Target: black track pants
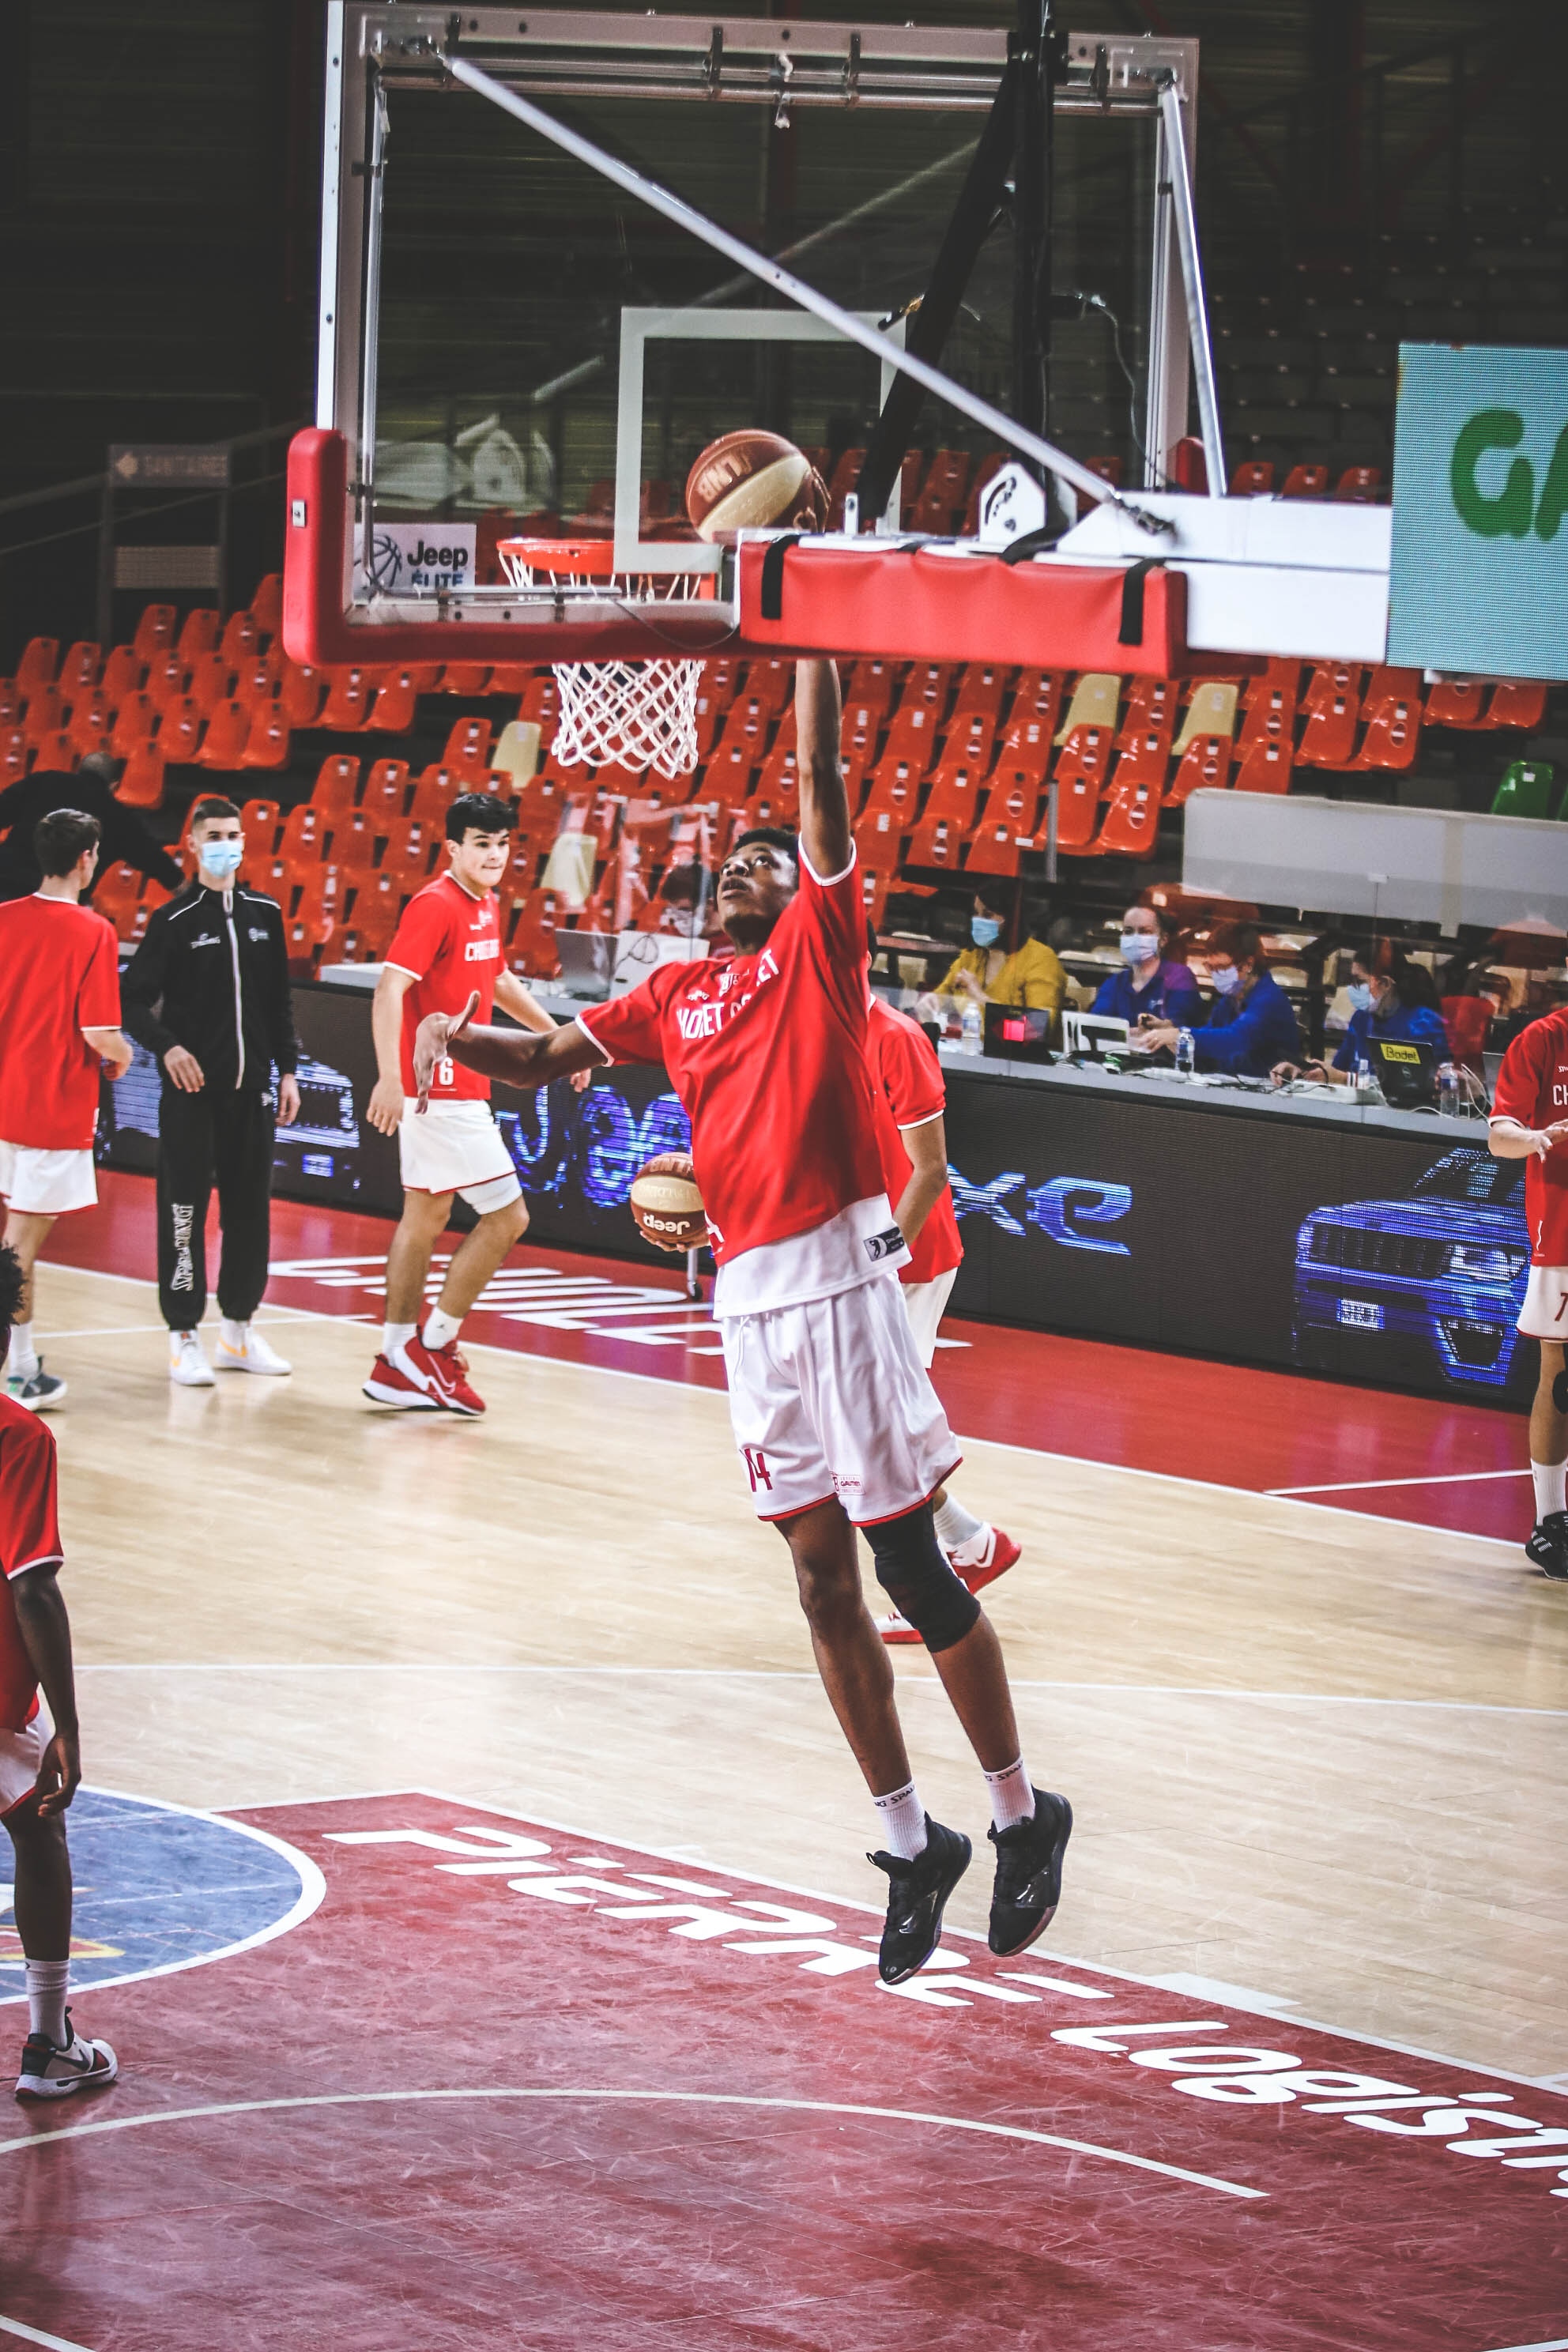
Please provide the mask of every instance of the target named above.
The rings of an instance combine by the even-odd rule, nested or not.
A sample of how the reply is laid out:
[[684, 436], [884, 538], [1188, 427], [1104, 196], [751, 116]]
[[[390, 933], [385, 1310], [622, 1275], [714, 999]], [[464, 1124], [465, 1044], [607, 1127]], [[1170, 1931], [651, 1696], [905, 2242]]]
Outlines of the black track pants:
[[162, 1089], [157, 1187], [160, 1304], [171, 1330], [193, 1329], [201, 1322], [207, 1302], [205, 1227], [211, 1190], [216, 1181], [222, 1239], [217, 1297], [223, 1317], [238, 1323], [250, 1319], [267, 1286], [269, 1257], [269, 1219], [275, 1122], [268, 1098], [256, 1090], [182, 1092], [166, 1082]]

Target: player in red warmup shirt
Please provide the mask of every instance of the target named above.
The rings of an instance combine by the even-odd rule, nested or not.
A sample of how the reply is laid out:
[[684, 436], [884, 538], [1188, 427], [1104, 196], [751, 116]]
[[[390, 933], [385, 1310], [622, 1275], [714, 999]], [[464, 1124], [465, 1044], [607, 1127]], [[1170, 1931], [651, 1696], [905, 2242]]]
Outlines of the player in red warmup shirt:
[[1491, 1152], [1498, 1158], [1528, 1159], [1525, 1179], [1526, 1222], [1531, 1244], [1531, 1268], [1517, 1328], [1540, 1342], [1540, 1372], [1529, 1430], [1537, 1523], [1525, 1547], [1528, 1557], [1551, 1579], [1568, 1581], [1568, 1008], [1562, 1008], [1530, 1024], [1510, 1045], [1499, 1074], [1489, 1132]]
[[[16, 2090], [19, 2098], [57, 2099], [114, 2081], [119, 2068], [110, 2045], [78, 2036], [67, 2007], [72, 1907], [71, 1871], [64, 1817], [81, 1778], [69, 1627], [57, 1578], [62, 1557], [58, 1524], [56, 1446], [51, 1431], [27, 1408], [0, 1397], [0, 1811], [14, 1854], [13, 1913], [24, 1952], [30, 2022]], [[21, 1299], [24, 1272], [15, 1250], [0, 1245], [0, 1358], [5, 1352]], [[40, 1683], [53, 1723], [39, 1710]]]
[[663, 965], [627, 995], [586, 1009], [573, 1026], [542, 1037], [477, 1029], [440, 1013], [421, 1024], [415, 1061], [421, 1087], [447, 1060], [524, 1088], [605, 1062], [662, 1063], [691, 1120], [693, 1160], [719, 1267], [713, 1308], [723, 1337], [733, 1430], [757, 1513], [786, 1538], [823, 1683], [868, 1784], [888, 1848], [870, 1857], [890, 1881], [879, 1968], [889, 1984], [912, 1976], [938, 1945], [944, 1905], [972, 1857], [969, 1839], [927, 1816], [916, 1794], [895, 1703], [891, 1665], [863, 1599], [854, 1528], [867, 1534], [880, 1582], [924, 1641], [989, 1783], [997, 1859], [989, 1940], [997, 1954], [1016, 1954], [1043, 1933], [1056, 1909], [1072, 1811], [1065, 1798], [1033, 1788], [1026, 1770], [996, 1633], [938, 1545], [931, 1500], [959, 1458], [940, 1404], [921, 1362], [895, 1278], [909, 1252], [884, 1190], [870, 1068], [865, 918], [839, 754], [840, 692], [832, 664], [808, 660], [796, 669], [801, 838], [764, 827], [742, 835], [720, 873], [716, 904], [733, 957]]
[[[372, 1007], [378, 1074], [366, 1115], [381, 1133], [397, 1136], [405, 1206], [388, 1256], [384, 1342], [363, 1391], [374, 1402], [405, 1411], [447, 1411], [472, 1417], [485, 1412], [456, 1342], [463, 1318], [528, 1226], [519, 1176], [490, 1108], [489, 1081], [448, 1061], [433, 1071], [420, 1117], [415, 1115], [413, 1050], [418, 1023], [435, 1011], [456, 1016], [472, 996], [486, 1021], [494, 1003], [532, 1031], [552, 1032], [555, 1024], [504, 964], [497, 886], [505, 873], [515, 816], [510, 804], [492, 794], [466, 793], [454, 798], [446, 815], [447, 869], [412, 898], [391, 942]], [[458, 1193], [476, 1211], [479, 1222], [452, 1255], [435, 1308], [424, 1310], [425, 1286], [433, 1248], [447, 1226]]]
[[[879, 1152], [888, 1197], [910, 1250], [900, 1271], [902, 1298], [921, 1361], [928, 1372], [935, 1357], [939, 1328], [963, 1255], [948, 1171], [945, 1132], [945, 1083], [938, 1054], [922, 1028], [872, 992], [869, 997], [868, 1055], [874, 1082]], [[942, 1487], [931, 1497], [936, 1535], [957, 1574], [975, 1594], [1017, 1562], [1021, 1549], [1009, 1535], [972, 1515]], [[921, 1635], [895, 1611], [876, 1622], [885, 1643], [917, 1643]], [[875, 930], [868, 925], [868, 951], [876, 952]]]

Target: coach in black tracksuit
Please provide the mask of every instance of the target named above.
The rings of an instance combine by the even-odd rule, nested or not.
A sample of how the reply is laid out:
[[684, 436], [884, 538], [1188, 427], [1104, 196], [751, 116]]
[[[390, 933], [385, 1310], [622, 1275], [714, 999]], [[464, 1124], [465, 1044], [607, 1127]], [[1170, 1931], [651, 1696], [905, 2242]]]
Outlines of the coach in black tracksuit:
[[197, 878], [155, 911], [121, 982], [123, 1026], [158, 1057], [163, 1067], [158, 1170], [159, 1277], [162, 1311], [172, 1333], [195, 1332], [205, 1310], [205, 1219], [215, 1181], [223, 1237], [217, 1298], [226, 1327], [247, 1327], [267, 1287], [269, 1258], [269, 1218], [275, 1123], [271, 1069], [280, 1073], [277, 1116], [286, 1125], [298, 1116], [297, 1042], [293, 1023], [282, 914], [277, 902], [237, 879], [243, 844], [238, 811], [228, 801], [209, 795], [193, 807], [189, 839], [199, 861]]

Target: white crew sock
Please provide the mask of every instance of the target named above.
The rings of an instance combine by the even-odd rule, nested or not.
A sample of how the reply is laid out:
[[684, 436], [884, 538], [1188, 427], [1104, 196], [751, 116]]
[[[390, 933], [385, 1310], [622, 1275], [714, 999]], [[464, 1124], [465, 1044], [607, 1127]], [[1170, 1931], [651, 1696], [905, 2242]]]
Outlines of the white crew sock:
[[900, 1858], [912, 1861], [923, 1852], [928, 1842], [925, 1811], [912, 1781], [889, 1793], [872, 1797], [888, 1850]]
[[389, 1321], [384, 1325], [383, 1352], [388, 1359], [392, 1358], [395, 1350], [416, 1337], [418, 1329], [417, 1323], [399, 1323]]
[[37, 1370], [37, 1358], [33, 1339], [33, 1326], [30, 1320], [25, 1323], [17, 1322], [12, 1326], [9, 1353], [5, 1367], [6, 1373], [11, 1376], [29, 1375]]
[[1542, 1464], [1532, 1461], [1531, 1465], [1538, 1521], [1568, 1509], [1568, 1461], [1553, 1465]]
[[69, 1973], [69, 1958], [55, 1961], [43, 1961], [27, 1958], [25, 1965], [29, 2010], [29, 2032], [45, 2033], [57, 2047], [63, 2047], [68, 2040], [65, 2015]]
[[454, 1318], [437, 1307], [430, 1310], [426, 1318], [423, 1335], [425, 1345], [433, 1350], [437, 1349], [455, 1340], [460, 1329], [462, 1318]]
[[986, 1523], [975, 1517], [951, 1496], [934, 1512], [934, 1527], [939, 1542], [950, 1555], [959, 1547], [983, 1532]]
[[1017, 1822], [1032, 1819], [1035, 1810], [1034, 1791], [1021, 1755], [1015, 1763], [998, 1772], [984, 1771], [995, 1827], [1000, 1832]]
[[248, 1340], [250, 1326], [248, 1321], [238, 1322], [226, 1318], [222, 1318], [220, 1323], [221, 1343], [235, 1352], [244, 1352]]

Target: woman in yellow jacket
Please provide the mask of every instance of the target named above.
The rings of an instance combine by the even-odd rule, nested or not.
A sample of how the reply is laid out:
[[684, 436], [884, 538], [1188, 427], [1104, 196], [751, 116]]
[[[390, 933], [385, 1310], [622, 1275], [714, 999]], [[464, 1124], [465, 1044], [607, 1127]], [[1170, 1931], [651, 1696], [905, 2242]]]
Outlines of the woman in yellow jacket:
[[1052, 949], [1029, 935], [1010, 954], [1002, 943], [1005, 926], [1002, 914], [976, 894], [970, 929], [973, 944], [956, 958], [934, 992], [940, 997], [973, 1000], [1050, 1012], [1053, 1040], [1059, 1042], [1061, 1009], [1068, 986], [1066, 971]]

